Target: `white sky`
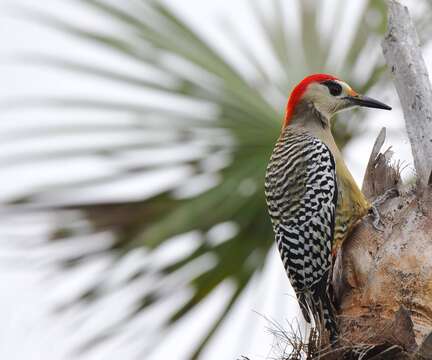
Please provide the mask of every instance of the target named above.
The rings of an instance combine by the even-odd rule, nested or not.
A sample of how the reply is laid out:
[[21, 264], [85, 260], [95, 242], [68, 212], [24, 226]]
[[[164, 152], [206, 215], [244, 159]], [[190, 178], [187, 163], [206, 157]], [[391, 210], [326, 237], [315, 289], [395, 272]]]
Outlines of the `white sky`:
[[[46, 250], [28, 250], [28, 245], [16, 247], [15, 240], [24, 229], [34, 232], [33, 242], [43, 237], [44, 228], [31, 227], [27, 223], [12, 224], [1, 221], [0, 227], [0, 317], [2, 324], [0, 331], [0, 359], [59, 360], [71, 358], [70, 351], [74, 346], [96, 329], [114, 319], [138, 292], [138, 288], [107, 300], [96, 313], [93, 309], [81, 310], [81, 318], [75, 311], [59, 317], [48, 314], [56, 298], [68, 295], [88, 281], [106, 265], [106, 259], [100, 259], [85, 269], [66, 279], [59, 278], [37, 265], [48, 256]], [[22, 20], [15, 19], [7, 11], [11, 4], [23, 4], [50, 10], [76, 18], [83, 24], [104, 29], [110, 25], [105, 20], [90, 12], [78, 11], [72, 1], [46, 0], [39, 2], [28, 0], [0, 0], [0, 78], [2, 82], [0, 100], [13, 95], [34, 94], [77, 94], [97, 92], [108, 97], [114, 96], [137, 101], [142, 99], [142, 93], [114, 86], [114, 90], [102, 82], [94, 81], [83, 84], [80, 79], [45, 69], [23, 68], [6, 61], [17, 50], [43, 50], [49, 53], [60, 53], [65, 56], [82, 57], [88, 60], [104, 58], [105, 62], [116, 66], [120, 65], [133, 75], [136, 65], [106, 54], [100, 49], [57, 35]], [[204, 356], [205, 359], [232, 359], [243, 354], [257, 360], [266, 358], [272, 337], [265, 336], [265, 321], [252, 311], [257, 311], [270, 317], [287, 318], [292, 315], [292, 300], [288, 286], [277, 256], [273, 253], [262, 282], [253, 284], [238, 307], [236, 314], [229, 322], [229, 329], [223, 329]], [[402, 115], [394, 93], [389, 98], [395, 110], [390, 113], [378, 112], [368, 120], [367, 127], [368, 131], [351, 143], [346, 150], [347, 162], [357, 180], [362, 178], [366, 160], [379, 129], [385, 125], [388, 129], [388, 144], [392, 144], [397, 158], [410, 162], [411, 156], [408, 141], [401, 133]], [[82, 173], [111, 171], [108, 164], [90, 162], [70, 165], [59, 173], [58, 167], [33, 168], [11, 171], [2, 175], [0, 179], [0, 200], [29, 188], [39, 181], [56, 180], [76, 173], [74, 166], [80, 166]], [[172, 358], [174, 349], [179, 355], [176, 359], [183, 359], [182, 351], [189, 349], [196, 337], [221, 304], [225, 293], [230, 291], [228, 285], [218, 291], [196, 315], [188, 317], [183, 325], [189, 330], [179, 327], [168, 335], [166, 344], [157, 351], [150, 360]], [[182, 8], [197, 26], [207, 27], [209, 36], [222, 43], [217, 30], [221, 17], [227, 16], [243, 25], [249, 20], [241, 15], [245, 1], [219, 1], [182, 0]], [[130, 358], [139, 348], [139, 343], [129, 346], [125, 337], [117, 343], [105, 346], [86, 358], [93, 359], [105, 359]], [[28, 113], [23, 115], [10, 114], [0, 120], [0, 137], [16, 126], [22, 126]], [[129, 262], [133, 267], [144, 258], [141, 254], [132, 254]], [[33, 119], [46, 119], [47, 115], [38, 110], [31, 113]], [[429, 48], [425, 55], [430, 69], [432, 62], [432, 53]], [[92, 320], [77, 329], [76, 325], [86, 318]], [[2, 148], [0, 158], [6, 156], [9, 148]], [[170, 0], [174, 5], [178, 5], [180, 0]], [[370, 94], [379, 98], [381, 94]], [[142, 319], [143, 324], [150, 319]], [[226, 48], [227, 52], [236, 50]], [[34, 260], [34, 266], [28, 259]]]

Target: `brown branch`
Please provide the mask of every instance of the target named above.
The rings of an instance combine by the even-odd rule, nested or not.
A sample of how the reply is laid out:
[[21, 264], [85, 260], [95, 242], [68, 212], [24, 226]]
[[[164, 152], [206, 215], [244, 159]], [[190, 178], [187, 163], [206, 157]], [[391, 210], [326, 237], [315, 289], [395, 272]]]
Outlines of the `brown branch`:
[[432, 169], [431, 161], [432, 157], [432, 90], [426, 66], [422, 55], [418, 36], [407, 9], [395, 0], [388, 1], [389, 11], [388, 30], [382, 46], [386, 61], [394, 76], [396, 88], [402, 105], [408, 136], [410, 140], [419, 189], [422, 190], [426, 188]]

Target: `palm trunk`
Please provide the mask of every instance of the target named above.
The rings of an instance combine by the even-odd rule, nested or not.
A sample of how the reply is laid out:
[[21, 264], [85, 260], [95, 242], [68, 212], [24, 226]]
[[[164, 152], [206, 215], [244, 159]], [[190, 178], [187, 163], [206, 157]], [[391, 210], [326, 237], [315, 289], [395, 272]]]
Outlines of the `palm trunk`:
[[340, 304], [341, 345], [350, 348], [358, 348], [366, 359], [432, 359], [432, 189], [431, 185], [432, 143], [432, 92], [426, 68], [422, 57], [417, 35], [406, 8], [395, 1], [389, 1], [389, 15], [388, 32], [383, 43], [384, 56], [393, 75], [403, 109], [418, 180], [414, 186], [403, 185], [400, 178], [398, 166], [390, 164], [391, 151], [379, 153], [385, 138], [385, 130], [380, 133], [370, 158], [363, 185], [363, 190], [367, 197], [373, 200], [393, 188], [398, 190], [398, 195], [384, 202], [379, 209], [384, 229], [382, 233], [374, 229], [371, 219], [365, 218], [358, 226], [343, 246], [336, 261], [333, 280], [336, 301]]

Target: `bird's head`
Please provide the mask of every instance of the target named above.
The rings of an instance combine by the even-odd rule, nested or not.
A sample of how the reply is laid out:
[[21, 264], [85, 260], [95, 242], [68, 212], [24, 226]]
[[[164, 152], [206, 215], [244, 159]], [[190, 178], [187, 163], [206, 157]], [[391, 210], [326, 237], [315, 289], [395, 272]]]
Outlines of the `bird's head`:
[[329, 119], [335, 114], [341, 111], [358, 106], [382, 109], [391, 110], [391, 107], [379, 101], [357, 93], [346, 83], [331, 75], [325, 74], [314, 74], [305, 78], [293, 89], [288, 102], [284, 124], [285, 128], [299, 112], [312, 106], [326, 118]]

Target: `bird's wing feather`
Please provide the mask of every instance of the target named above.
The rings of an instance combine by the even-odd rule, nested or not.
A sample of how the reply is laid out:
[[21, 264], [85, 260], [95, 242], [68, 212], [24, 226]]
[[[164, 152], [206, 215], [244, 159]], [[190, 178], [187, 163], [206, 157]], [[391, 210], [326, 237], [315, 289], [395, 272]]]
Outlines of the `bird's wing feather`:
[[273, 222], [277, 244], [284, 265], [293, 286], [297, 293], [315, 287], [322, 288], [322, 284], [318, 286], [320, 281], [327, 280], [328, 274], [331, 267], [331, 248], [334, 232], [337, 197], [337, 185], [335, 163], [332, 154], [326, 145], [318, 139], [308, 134], [296, 134], [291, 137], [289, 133], [282, 137], [276, 147], [267, 170], [266, 181], [266, 196], [270, 214]]

